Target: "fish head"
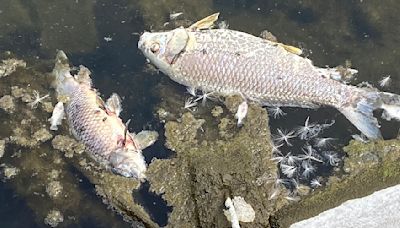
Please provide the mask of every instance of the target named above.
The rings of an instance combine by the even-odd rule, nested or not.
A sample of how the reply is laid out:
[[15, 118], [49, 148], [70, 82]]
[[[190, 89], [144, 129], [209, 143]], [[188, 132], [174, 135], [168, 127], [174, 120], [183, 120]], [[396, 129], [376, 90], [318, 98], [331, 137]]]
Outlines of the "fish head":
[[138, 48], [141, 50], [148, 60], [164, 73], [168, 75], [172, 75], [172, 66], [174, 61], [185, 48], [188, 43], [189, 39], [189, 35], [185, 28], [178, 28], [173, 30], [165, 32], [145, 32], [142, 34], [138, 43]]
[[111, 166], [112, 171], [116, 173], [125, 177], [138, 179], [142, 181], [146, 178], [145, 173], [147, 167], [143, 156], [141, 150], [137, 150], [130, 148], [124, 147], [118, 149], [113, 153], [111, 154], [109, 159]]

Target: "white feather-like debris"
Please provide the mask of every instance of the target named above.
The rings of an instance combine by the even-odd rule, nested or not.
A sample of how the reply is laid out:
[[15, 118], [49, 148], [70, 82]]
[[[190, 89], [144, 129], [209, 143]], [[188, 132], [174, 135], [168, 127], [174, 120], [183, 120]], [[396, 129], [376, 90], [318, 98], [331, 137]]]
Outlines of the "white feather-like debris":
[[315, 188], [323, 186], [322, 185], [318, 179], [315, 179], [311, 180], [310, 184], [312, 188]]
[[53, 110], [52, 115], [48, 120], [50, 123], [51, 124], [50, 129], [51, 130], [55, 131], [58, 130], [58, 125], [61, 125], [63, 119], [65, 115], [63, 103], [62, 102], [58, 102], [55, 106]]
[[232, 200], [229, 196], [224, 203], [228, 210], [224, 210], [224, 213], [227, 218], [232, 224], [232, 228], [238, 228], [240, 227], [239, 222], [244, 222], [246, 223], [253, 222], [255, 218], [255, 212], [251, 205], [246, 202], [243, 197], [239, 196], [235, 196]]
[[331, 166], [338, 166], [341, 160], [336, 152], [332, 151], [325, 151], [327, 152], [323, 152], [323, 155]]
[[192, 111], [192, 108], [196, 106], [198, 103], [192, 98], [194, 97], [190, 97], [186, 99], [184, 106], [184, 108], [189, 110]]
[[302, 162], [302, 166], [304, 170], [303, 171], [302, 176], [307, 179], [315, 172], [315, 168], [314, 167], [311, 163], [311, 162], [306, 160]]
[[386, 87], [389, 86], [392, 80], [390, 75], [389, 75], [385, 77], [384, 77], [379, 81], [379, 85], [382, 87]]
[[34, 93], [34, 97], [35, 97], [33, 101], [29, 103], [29, 106], [33, 109], [35, 109], [38, 105], [38, 104], [43, 102], [43, 100], [47, 98], [48, 96], [49, 98], [49, 94], [47, 94], [41, 97], [38, 91], [34, 90], [33, 93]]
[[274, 119], [277, 119], [281, 117], [286, 115], [285, 111], [284, 113], [283, 110], [279, 107], [271, 107], [267, 108], [268, 112], [272, 115]]
[[196, 88], [192, 87], [187, 87], [186, 89], [189, 94], [194, 97], [198, 96], [197, 95], [197, 91]]
[[309, 118], [311, 117], [307, 117], [307, 119], [305, 121], [304, 126], [299, 127], [297, 131], [298, 134], [300, 139], [305, 140], [307, 140], [315, 136], [316, 136], [317, 132], [316, 133], [314, 127], [315, 129], [316, 124], [312, 123], [311, 125], [309, 122]]
[[335, 138], [331, 138], [327, 137], [325, 138], [316, 138], [315, 141], [315, 146], [319, 148], [326, 148], [330, 146], [331, 146], [331, 141], [337, 140]]
[[314, 161], [322, 163], [323, 161], [318, 158], [317, 157], [317, 152], [316, 150], [312, 148], [313, 147], [309, 145], [304, 148], [306, 149], [302, 149], [304, 153], [304, 154], [297, 156], [302, 160], [307, 160], [309, 161], [314, 160]]
[[248, 111], [248, 105], [246, 101], [243, 101], [238, 107], [237, 111], [235, 115], [235, 117], [237, 120], [237, 124], [238, 126], [242, 125], [243, 121], [243, 120], [246, 116]]
[[285, 142], [288, 146], [292, 146], [292, 144], [288, 141], [291, 139], [295, 137], [296, 137], [295, 132], [293, 131], [289, 131], [278, 129], [277, 128], [278, 134], [279, 135], [275, 135], [274, 138], [278, 143]]
[[280, 166], [282, 173], [286, 175], [288, 178], [292, 178], [296, 173], [297, 171], [297, 167], [292, 165], [288, 165], [281, 163]]
[[181, 15], [183, 15], [183, 12], [178, 12], [176, 13], [172, 13], [169, 15], [170, 19], [170, 20], [174, 20]]

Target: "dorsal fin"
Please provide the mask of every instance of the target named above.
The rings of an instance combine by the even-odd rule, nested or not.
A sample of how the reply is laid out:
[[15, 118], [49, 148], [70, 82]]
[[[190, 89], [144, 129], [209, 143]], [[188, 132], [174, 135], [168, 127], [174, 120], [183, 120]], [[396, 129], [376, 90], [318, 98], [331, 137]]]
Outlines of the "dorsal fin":
[[195, 31], [212, 28], [214, 24], [214, 22], [218, 20], [219, 12], [211, 15], [198, 21], [191, 25], [188, 29], [191, 31]]

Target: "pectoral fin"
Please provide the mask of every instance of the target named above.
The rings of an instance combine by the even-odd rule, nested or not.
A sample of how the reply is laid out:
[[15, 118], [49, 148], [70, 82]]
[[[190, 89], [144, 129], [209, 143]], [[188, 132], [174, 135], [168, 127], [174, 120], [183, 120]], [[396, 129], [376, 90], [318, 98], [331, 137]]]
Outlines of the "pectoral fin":
[[121, 112], [122, 110], [121, 102], [121, 98], [115, 93], [113, 93], [107, 100], [105, 106], [107, 110], [114, 113], [115, 113], [118, 117]]

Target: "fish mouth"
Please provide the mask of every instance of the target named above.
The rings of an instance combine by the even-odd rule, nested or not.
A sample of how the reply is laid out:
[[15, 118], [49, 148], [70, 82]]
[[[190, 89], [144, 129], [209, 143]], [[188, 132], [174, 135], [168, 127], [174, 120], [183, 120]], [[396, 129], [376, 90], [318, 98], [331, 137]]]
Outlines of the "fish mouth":
[[118, 174], [128, 178], [133, 178], [143, 180], [146, 178], [145, 173], [147, 167], [143, 156], [141, 150], [135, 150], [128, 148], [121, 148], [112, 153], [109, 158], [110, 163], [112, 171]]

